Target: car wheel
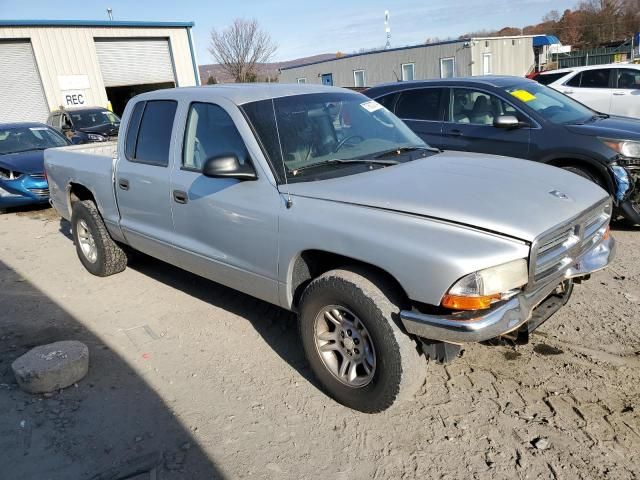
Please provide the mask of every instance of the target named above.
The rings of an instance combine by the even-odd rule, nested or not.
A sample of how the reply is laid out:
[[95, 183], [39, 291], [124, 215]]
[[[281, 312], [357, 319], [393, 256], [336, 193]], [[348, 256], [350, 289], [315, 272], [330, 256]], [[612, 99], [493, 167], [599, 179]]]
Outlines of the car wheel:
[[78, 201], [73, 204], [71, 224], [73, 238], [79, 259], [87, 270], [94, 275], [104, 277], [123, 271], [127, 264], [127, 257], [125, 253], [110, 236], [95, 204], [91, 201]]
[[381, 277], [359, 269], [332, 270], [313, 280], [306, 288], [301, 299], [299, 322], [300, 333], [305, 353], [312, 370], [327, 393], [342, 404], [359, 411], [370, 413], [380, 412], [401, 401], [410, 399], [425, 380], [426, 362], [420, 355], [415, 341], [400, 329], [397, 323], [400, 307], [393, 290]]
[[572, 166], [565, 166], [561, 169], [571, 172], [584, 178], [600, 186], [601, 186], [601, 182], [599, 178], [586, 169], [580, 167]]

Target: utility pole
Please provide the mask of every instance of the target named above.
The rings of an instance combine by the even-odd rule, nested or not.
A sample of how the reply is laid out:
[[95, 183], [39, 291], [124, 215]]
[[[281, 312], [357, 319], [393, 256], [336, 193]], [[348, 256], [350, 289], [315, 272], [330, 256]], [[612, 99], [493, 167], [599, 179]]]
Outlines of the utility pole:
[[386, 40], [385, 49], [389, 49], [391, 46], [391, 41], [390, 43], [391, 37], [391, 33], [389, 19], [389, 12], [387, 9], [385, 12], [385, 26]]
[[106, 11], [108, 15], [110, 21], [113, 21], [113, 12], [112, 8], [107, 8]]

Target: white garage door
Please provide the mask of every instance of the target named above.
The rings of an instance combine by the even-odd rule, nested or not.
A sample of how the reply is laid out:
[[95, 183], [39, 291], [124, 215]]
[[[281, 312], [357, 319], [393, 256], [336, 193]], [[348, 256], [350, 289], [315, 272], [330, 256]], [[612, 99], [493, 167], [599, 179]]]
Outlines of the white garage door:
[[31, 44], [28, 40], [18, 42], [0, 42], [0, 122], [34, 121], [45, 122], [49, 112]]
[[110, 87], [169, 82], [175, 82], [169, 44], [167, 39], [96, 39], [95, 43], [105, 86]]

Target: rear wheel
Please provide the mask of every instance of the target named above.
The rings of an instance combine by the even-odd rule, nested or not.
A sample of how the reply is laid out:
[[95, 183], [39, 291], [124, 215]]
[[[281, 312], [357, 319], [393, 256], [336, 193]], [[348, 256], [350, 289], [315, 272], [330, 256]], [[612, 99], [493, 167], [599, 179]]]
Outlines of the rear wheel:
[[78, 201], [73, 204], [71, 221], [73, 238], [78, 256], [81, 262], [88, 271], [94, 275], [104, 277], [123, 271], [127, 264], [127, 256], [120, 246], [111, 238], [97, 209], [96, 205], [90, 200]]
[[358, 269], [345, 269], [327, 272], [309, 284], [302, 296], [299, 321], [301, 338], [308, 361], [314, 373], [328, 394], [344, 405], [363, 412], [372, 413], [384, 410], [394, 404], [411, 398], [424, 381], [427, 363], [419, 355], [416, 343], [400, 329], [397, 323], [400, 306], [392, 288], [380, 277]]

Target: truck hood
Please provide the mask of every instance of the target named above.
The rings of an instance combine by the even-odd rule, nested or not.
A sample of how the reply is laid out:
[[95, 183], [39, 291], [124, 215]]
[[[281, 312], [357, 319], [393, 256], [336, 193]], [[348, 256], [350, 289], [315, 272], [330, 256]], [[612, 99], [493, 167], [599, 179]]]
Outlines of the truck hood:
[[611, 116], [607, 118], [598, 119], [592, 122], [588, 122], [584, 124], [568, 125], [567, 129], [574, 133], [590, 136], [616, 139], [640, 141], [640, 120], [632, 118], [616, 116]]
[[561, 169], [530, 161], [498, 156], [449, 151], [419, 160], [329, 180], [302, 182], [279, 186], [282, 192], [288, 188], [290, 195], [351, 204], [428, 217], [470, 226], [527, 241], [531, 241], [544, 232], [577, 215], [608, 196], [604, 190], [579, 176]]
[[26, 174], [42, 174], [44, 171], [44, 152], [41, 150], [32, 150], [30, 151], [0, 155], [0, 167]]

